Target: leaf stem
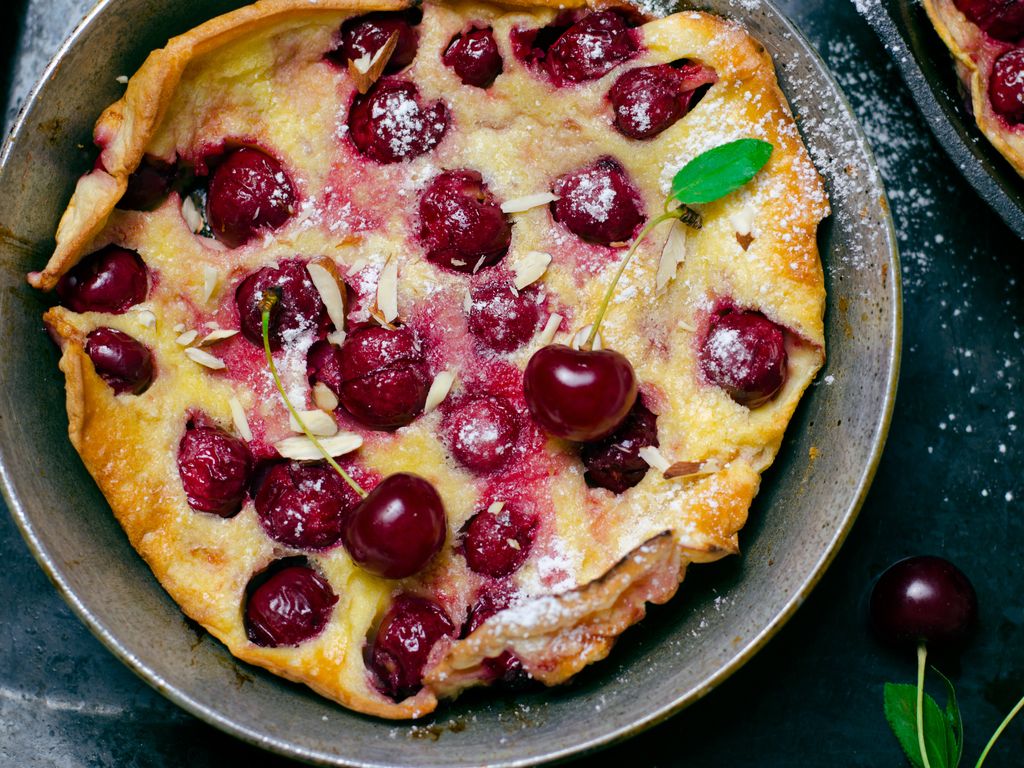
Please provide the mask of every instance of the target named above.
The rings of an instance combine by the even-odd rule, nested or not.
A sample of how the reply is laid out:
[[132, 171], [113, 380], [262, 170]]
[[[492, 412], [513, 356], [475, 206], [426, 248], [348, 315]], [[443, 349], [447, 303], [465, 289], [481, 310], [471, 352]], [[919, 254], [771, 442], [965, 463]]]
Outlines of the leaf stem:
[[981, 767], [995, 743], [1009, 725], [1011, 721], [1024, 707], [1024, 696], [1008, 714], [993, 734], [980, 756], [976, 764], [975, 768], [981, 768]]
[[305, 435], [321, 453], [326, 461], [352, 489], [356, 491], [363, 499], [369, 495], [332, 457], [308, 428], [287, 395], [280, 378], [273, 359], [269, 338], [269, 330], [270, 310], [279, 299], [276, 293], [268, 290], [260, 300], [259, 307], [261, 311], [262, 333], [263, 345], [267, 363], [276, 387], [282, 398], [289, 412], [301, 428]]
[[924, 735], [923, 697], [924, 693], [924, 682], [926, 666], [927, 648], [925, 643], [921, 642], [917, 648], [918, 668], [916, 703], [916, 723], [919, 749], [921, 753], [923, 768], [931, 768]]

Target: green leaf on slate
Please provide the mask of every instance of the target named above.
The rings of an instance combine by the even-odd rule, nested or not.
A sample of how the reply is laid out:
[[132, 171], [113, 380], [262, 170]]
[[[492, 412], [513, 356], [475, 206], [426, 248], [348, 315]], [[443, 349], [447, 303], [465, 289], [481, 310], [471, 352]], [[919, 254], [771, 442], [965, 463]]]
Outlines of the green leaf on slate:
[[[923, 763], [918, 742], [916, 719], [916, 701], [917, 689], [915, 685], [886, 683], [884, 687], [884, 709], [886, 718], [908, 759], [917, 768], [923, 768]], [[932, 697], [925, 693], [923, 703], [923, 713], [925, 744], [927, 750], [931, 768], [955, 768], [948, 760], [947, 744], [954, 738], [951, 733], [951, 728], [944, 714]]]
[[749, 182], [767, 162], [774, 150], [771, 143], [757, 139], [741, 139], [718, 146], [699, 155], [677, 172], [673, 180], [670, 197], [685, 205], [709, 203], [719, 199]]
[[963, 747], [963, 724], [953, 684], [945, 675], [933, 666], [932, 671], [939, 676], [945, 685], [947, 693], [947, 701], [945, 711], [945, 718], [948, 725], [947, 734], [947, 749], [948, 761], [950, 768], [957, 768], [962, 759]]

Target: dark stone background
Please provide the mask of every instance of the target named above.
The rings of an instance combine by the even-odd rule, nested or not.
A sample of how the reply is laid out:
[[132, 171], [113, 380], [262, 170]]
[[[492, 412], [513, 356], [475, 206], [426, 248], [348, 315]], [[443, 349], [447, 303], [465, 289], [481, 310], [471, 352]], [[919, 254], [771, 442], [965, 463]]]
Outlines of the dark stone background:
[[[793, 620], [752, 662], [703, 701], [654, 730], [589, 760], [594, 763], [670, 766], [876, 766], [905, 764], [881, 712], [882, 682], [913, 680], [912, 661], [878, 649], [865, 628], [865, 603], [873, 579], [886, 565], [906, 555], [935, 552], [955, 561], [974, 581], [980, 597], [982, 628], [954, 673], [967, 729], [964, 765], [971, 765], [991, 732], [1024, 689], [1024, 445], [1016, 425], [1024, 422], [1024, 398], [1021, 393], [1024, 246], [972, 192], [927, 131], [885, 51], [849, 0], [786, 0], [779, 4], [802, 28], [834, 70], [868, 133], [888, 188], [902, 252], [906, 322], [900, 394], [887, 447], [872, 492], [849, 539], [827, 575]], [[159, 697], [103, 648], [73, 616], [32, 559], [8, 515], [0, 516], [0, 765], [13, 767], [290, 765], [215, 731]], [[56, 46], [91, 5], [90, 0], [6, 0], [0, 4], [0, 86], [11, 85], [5, 126]], [[1024, 760], [1024, 722], [1016, 722], [986, 763], [990, 768], [1020, 766]], [[15, 51], [13, 31], [22, 30]]]

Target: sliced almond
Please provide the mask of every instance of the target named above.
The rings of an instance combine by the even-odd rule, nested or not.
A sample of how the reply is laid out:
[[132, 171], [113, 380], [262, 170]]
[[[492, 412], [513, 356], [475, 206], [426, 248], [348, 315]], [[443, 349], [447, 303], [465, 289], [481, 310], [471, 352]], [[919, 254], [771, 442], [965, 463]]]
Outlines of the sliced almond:
[[156, 316], [151, 310], [139, 310], [134, 313], [137, 322], [145, 328], [151, 329], [155, 327], [156, 323]]
[[[331, 437], [339, 431], [333, 416], [321, 409], [298, 411], [299, 415], [309, 432], [316, 436]], [[289, 426], [295, 432], [302, 433], [303, 429], [293, 415], [289, 415]]]
[[686, 227], [678, 221], [674, 221], [669, 231], [668, 237], [662, 251], [656, 276], [656, 291], [661, 293], [671, 281], [675, 279], [679, 266], [686, 260]]
[[709, 460], [705, 461], [684, 461], [674, 463], [662, 472], [665, 479], [688, 478], [692, 478], [714, 474], [722, 468], [717, 461]]
[[115, 78], [116, 82], [120, 84], [128, 84], [129, 80], [128, 76], [124, 75], [120, 75]]
[[179, 322], [173, 326], [172, 330], [176, 333], [180, 333], [184, 331], [186, 327], [184, 323]]
[[189, 228], [194, 234], [198, 234], [203, 231], [204, 227], [203, 217], [197, 208], [191, 196], [187, 196], [182, 203], [181, 212], [184, 220]]
[[425, 415], [432, 412], [448, 395], [455, 381], [455, 377], [453, 373], [446, 370], [437, 374], [434, 379], [428, 392], [423, 411]]
[[521, 290], [539, 280], [545, 273], [552, 260], [551, 254], [538, 251], [529, 251], [513, 263], [512, 267], [514, 274], [513, 284], [517, 290]]
[[371, 56], [365, 55], [356, 60], [348, 60], [348, 70], [360, 94], [365, 94], [381, 75], [396, 47], [398, 42], [398, 33], [394, 32], [388, 39], [386, 43]]
[[205, 367], [215, 370], [220, 370], [225, 368], [226, 364], [220, 359], [196, 347], [189, 347], [184, 350], [185, 355], [197, 363]]
[[378, 281], [376, 297], [377, 308], [386, 323], [392, 323], [398, 316], [398, 265], [397, 260], [393, 255], [388, 257], [380, 274]]
[[208, 265], [203, 265], [203, 302], [206, 303], [212, 298], [216, 290], [219, 278], [217, 270]]
[[328, 315], [337, 330], [344, 329], [345, 325], [346, 309], [344, 295], [334, 274], [322, 264], [314, 262], [307, 265], [307, 269], [312, 281], [325, 305]]
[[312, 392], [313, 400], [318, 408], [329, 413], [334, 411], [338, 407], [339, 402], [335, 394], [327, 385], [322, 382], [317, 382], [313, 387]]
[[335, 330], [327, 335], [327, 340], [332, 344], [339, 347], [343, 345], [346, 338], [346, 332], [343, 330]]
[[204, 347], [209, 346], [237, 335], [240, 331], [229, 329], [217, 329], [212, 331], [200, 340], [199, 346]]
[[527, 211], [537, 207], [543, 206], [560, 199], [560, 197], [550, 192], [543, 192], [525, 196], [504, 202], [501, 206], [502, 213], [519, 213]]
[[353, 263], [352, 263], [347, 272], [348, 276], [353, 276], [364, 269], [368, 265], [368, 261], [364, 258], [360, 258]]
[[640, 457], [651, 467], [663, 473], [667, 471], [670, 467], [669, 463], [656, 447], [652, 446], [643, 446], [638, 452]]
[[188, 346], [198, 337], [198, 332], [193, 329], [181, 333], [176, 339], [176, 343], [182, 346]]
[[563, 319], [562, 316], [556, 313], [552, 313], [547, 320], [545, 325], [538, 338], [539, 346], [546, 346], [552, 343], [557, 333]]
[[[300, 461], [315, 461], [323, 458], [322, 454], [315, 444], [305, 436], [296, 436], [283, 439], [274, 444], [274, 448], [284, 458]], [[358, 449], [363, 443], [362, 437], [353, 433], [341, 432], [331, 437], [326, 437], [318, 441], [323, 448], [332, 458], [349, 453]]]
[[522, 548], [518, 541], [515, 538], [509, 537], [505, 540], [508, 546], [515, 550], [519, 551]]
[[[574, 350], [579, 350], [586, 341], [593, 327], [591, 323], [577, 331], [571, 342], [570, 345]], [[595, 351], [599, 351], [603, 349], [603, 339], [599, 330], [594, 338], [591, 349]]]
[[756, 214], [756, 210], [751, 202], [747, 202], [737, 211], [730, 216], [730, 221], [737, 235], [744, 236], [753, 235], [753, 230], [754, 221]]
[[490, 514], [495, 515], [499, 513], [504, 509], [505, 505], [505, 501], [495, 501], [488, 507], [487, 512]]
[[238, 433], [246, 442], [252, 442], [253, 436], [243, 406], [236, 396], [232, 396], [229, 400], [229, 405], [231, 412], [233, 422]]

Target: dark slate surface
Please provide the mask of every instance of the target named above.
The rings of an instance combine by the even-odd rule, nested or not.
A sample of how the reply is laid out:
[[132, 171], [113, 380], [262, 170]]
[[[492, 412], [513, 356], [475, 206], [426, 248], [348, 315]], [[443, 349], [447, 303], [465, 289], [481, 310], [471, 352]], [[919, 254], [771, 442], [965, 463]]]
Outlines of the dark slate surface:
[[[954, 674], [967, 726], [965, 765], [971, 764], [994, 727], [1024, 689], [1024, 444], [1016, 426], [1024, 421], [1021, 389], [1024, 246], [970, 190], [928, 134], [884, 50], [849, 0], [786, 0], [780, 4], [797, 21], [835, 71], [873, 142], [889, 191], [903, 257], [906, 323], [901, 389], [889, 442], [873, 489], [853, 533], [826, 577], [789, 625], [747, 667], [696, 706], [646, 734], [590, 760], [595, 763], [696, 767], [727, 765], [874, 766], [903, 764], [900, 752], [882, 717], [881, 687], [884, 680], [912, 680], [911, 661], [878, 649], [864, 628], [865, 603], [872, 579], [890, 562], [910, 554], [937, 553], [954, 560], [973, 579], [980, 596], [982, 628]], [[290, 765], [229, 738], [190, 717], [150, 690], [103, 648], [71, 614], [32, 559], [8, 515], [0, 513], [0, 766], [155, 766]], [[12, 83], [6, 123], [59, 42], [87, 9], [91, 0], [8, 0], [2, 5], [4, 40], [20, 15], [22, 33], [12, 70], [0, 70], [0, 81]], [[1012, 726], [986, 766], [1019, 766], [1024, 748], [1024, 721]]]

